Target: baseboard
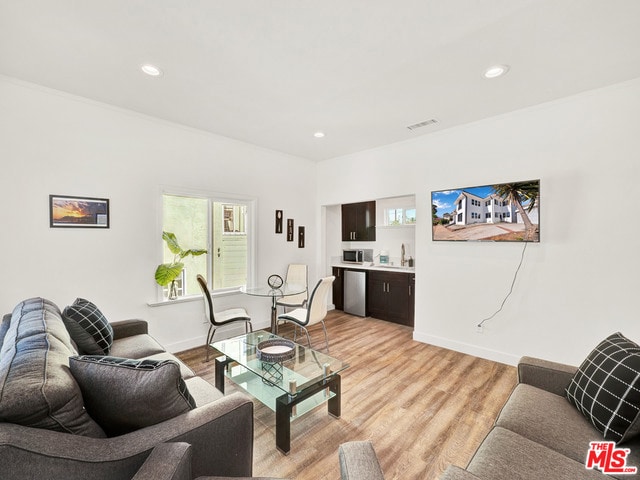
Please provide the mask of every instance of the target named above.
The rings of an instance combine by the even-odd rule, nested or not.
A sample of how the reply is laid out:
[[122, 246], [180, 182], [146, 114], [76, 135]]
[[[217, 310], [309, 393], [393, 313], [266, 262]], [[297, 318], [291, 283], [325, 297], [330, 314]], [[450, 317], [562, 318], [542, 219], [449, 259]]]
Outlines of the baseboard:
[[442, 337], [422, 333], [414, 331], [413, 335], [413, 339], [420, 342], [434, 345], [467, 354], [509, 365], [516, 366], [520, 358], [519, 356], [491, 349], [484, 348], [471, 344], [457, 341]]

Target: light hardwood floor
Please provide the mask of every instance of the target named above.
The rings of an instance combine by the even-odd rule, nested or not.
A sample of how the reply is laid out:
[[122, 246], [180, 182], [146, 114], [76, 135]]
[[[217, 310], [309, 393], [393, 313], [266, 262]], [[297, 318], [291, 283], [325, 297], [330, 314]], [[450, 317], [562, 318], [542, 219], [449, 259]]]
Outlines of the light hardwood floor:
[[[325, 405], [293, 421], [291, 427], [291, 453], [286, 457], [275, 449], [275, 413], [255, 400], [254, 475], [279, 477], [299, 480], [340, 479], [337, 448], [343, 442], [368, 439], [373, 442], [387, 480], [434, 479], [451, 463], [464, 467], [491, 427], [504, 402], [516, 383], [516, 368], [414, 341], [411, 328], [371, 318], [364, 319], [333, 310], [325, 319], [330, 341], [330, 354], [351, 364], [342, 374], [342, 416], [337, 419], [328, 415]], [[203, 347], [177, 354], [198, 374], [214, 384], [214, 362], [204, 363]], [[325, 345], [321, 327], [317, 325], [310, 329], [315, 348]], [[226, 379], [226, 392], [237, 391], [233, 383]]]

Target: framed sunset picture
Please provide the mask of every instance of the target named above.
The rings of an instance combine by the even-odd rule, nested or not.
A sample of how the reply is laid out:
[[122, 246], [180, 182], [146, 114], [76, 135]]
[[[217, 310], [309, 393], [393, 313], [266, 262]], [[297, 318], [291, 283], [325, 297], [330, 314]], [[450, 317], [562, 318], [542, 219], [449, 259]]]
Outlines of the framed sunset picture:
[[109, 200], [103, 198], [81, 197], [57, 195], [49, 195], [50, 213], [50, 227], [79, 228], [109, 228]]

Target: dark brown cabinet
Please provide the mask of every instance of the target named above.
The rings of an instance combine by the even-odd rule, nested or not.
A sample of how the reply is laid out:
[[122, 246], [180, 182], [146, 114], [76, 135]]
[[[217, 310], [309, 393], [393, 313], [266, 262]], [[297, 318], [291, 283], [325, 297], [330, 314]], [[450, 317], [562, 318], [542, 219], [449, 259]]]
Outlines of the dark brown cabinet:
[[413, 313], [414, 291], [413, 282], [414, 274], [387, 272], [372, 270], [368, 272], [367, 285], [367, 305], [368, 315], [376, 318], [410, 326], [414, 325]]
[[376, 204], [375, 201], [364, 202], [342, 205], [342, 241], [376, 241], [376, 231], [375, 227], [376, 219]]
[[333, 285], [333, 302], [336, 310], [344, 310], [343, 292], [343, 288], [344, 268], [334, 267], [332, 269], [332, 274], [335, 278]]

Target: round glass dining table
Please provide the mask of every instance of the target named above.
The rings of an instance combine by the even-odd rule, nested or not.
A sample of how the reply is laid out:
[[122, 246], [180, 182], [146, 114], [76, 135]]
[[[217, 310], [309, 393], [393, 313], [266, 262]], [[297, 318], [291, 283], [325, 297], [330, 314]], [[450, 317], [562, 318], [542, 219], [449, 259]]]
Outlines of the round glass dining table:
[[261, 286], [244, 286], [240, 289], [242, 293], [253, 296], [271, 297], [272, 301], [271, 312], [271, 332], [277, 335], [278, 331], [278, 327], [276, 311], [276, 304], [278, 299], [287, 296], [300, 294], [306, 292], [306, 286], [285, 283], [280, 288], [273, 288], [267, 285]]

